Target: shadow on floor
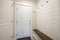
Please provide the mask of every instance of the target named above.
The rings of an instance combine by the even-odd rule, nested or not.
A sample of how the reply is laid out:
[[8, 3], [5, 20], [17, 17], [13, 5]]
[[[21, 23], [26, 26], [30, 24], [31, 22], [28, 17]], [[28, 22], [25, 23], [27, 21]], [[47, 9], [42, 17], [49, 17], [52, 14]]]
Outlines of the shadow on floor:
[[18, 39], [16, 40], [31, 40], [31, 38], [30, 37], [27, 37]]

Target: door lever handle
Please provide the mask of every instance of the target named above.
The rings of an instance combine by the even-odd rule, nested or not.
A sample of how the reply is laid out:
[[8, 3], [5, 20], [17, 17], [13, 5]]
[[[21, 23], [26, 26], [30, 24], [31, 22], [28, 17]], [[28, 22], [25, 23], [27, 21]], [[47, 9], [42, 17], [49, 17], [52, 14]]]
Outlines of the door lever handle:
[[18, 21], [15, 22], [18, 23]]

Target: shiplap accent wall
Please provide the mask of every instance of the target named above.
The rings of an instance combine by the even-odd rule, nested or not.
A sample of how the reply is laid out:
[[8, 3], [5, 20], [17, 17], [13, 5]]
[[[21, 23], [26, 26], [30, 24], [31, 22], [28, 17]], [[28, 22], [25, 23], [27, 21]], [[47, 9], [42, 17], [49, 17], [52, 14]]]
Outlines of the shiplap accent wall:
[[42, 1], [38, 1], [37, 10], [37, 29], [41, 31], [50, 37], [55, 40], [60, 40], [60, 39], [59, 36], [60, 38], [59, 32], [60, 34], [59, 29], [60, 31], [59, 27], [60, 29], [59, 25], [60, 27], [59, 20], [59, 0], [40, 0]]

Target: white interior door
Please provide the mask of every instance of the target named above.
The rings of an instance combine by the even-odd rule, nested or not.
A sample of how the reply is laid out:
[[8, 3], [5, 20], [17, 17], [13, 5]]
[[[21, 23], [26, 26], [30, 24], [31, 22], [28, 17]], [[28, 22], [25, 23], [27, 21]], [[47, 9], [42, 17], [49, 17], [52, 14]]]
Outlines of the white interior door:
[[16, 38], [20, 38], [27, 37], [31, 36], [31, 19], [32, 15], [31, 17], [32, 13], [32, 7], [28, 6], [20, 5], [16, 5], [16, 36], [17, 34]]
[[13, 40], [13, 21], [12, 23], [13, 17], [13, 7], [11, 5], [12, 1], [10, 0], [0, 0], [0, 40]]

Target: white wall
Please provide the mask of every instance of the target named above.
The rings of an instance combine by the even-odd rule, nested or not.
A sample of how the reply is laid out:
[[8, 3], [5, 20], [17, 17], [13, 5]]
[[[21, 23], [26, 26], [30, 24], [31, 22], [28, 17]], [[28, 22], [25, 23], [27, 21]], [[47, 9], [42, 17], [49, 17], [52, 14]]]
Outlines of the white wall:
[[31, 5], [33, 9], [31, 10], [33, 10], [32, 17], [32, 27], [33, 29], [36, 28], [36, 13], [33, 11], [36, 11], [37, 3], [37, 1], [35, 0], [16, 0], [16, 2], [23, 4]]
[[13, 20], [13, 7], [11, 7], [12, 1], [10, 0], [0, 0], [0, 40], [12, 40], [12, 38], [11, 38], [13, 35], [13, 23], [12, 25], [11, 20]]
[[59, 6], [58, 2], [59, 4], [58, 0], [48, 0], [48, 2], [47, 4], [46, 2], [47, 0], [41, 0], [43, 1], [38, 1], [37, 10], [37, 29], [41, 31], [52, 38], [52, 39], [56, 40], [60, 40], [60, 33], [59, 35], [60, 31], [60, 26], [59, 21], [60, 23], [59, 18]]

